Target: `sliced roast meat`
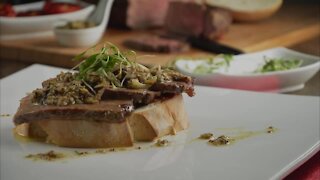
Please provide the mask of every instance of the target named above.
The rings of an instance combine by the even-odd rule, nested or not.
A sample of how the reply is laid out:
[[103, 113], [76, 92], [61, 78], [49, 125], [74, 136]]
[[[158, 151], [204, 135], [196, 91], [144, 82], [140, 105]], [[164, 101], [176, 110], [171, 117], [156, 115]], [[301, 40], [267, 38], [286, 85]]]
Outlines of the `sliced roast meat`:
[[167, 74], [167, 75], [171, 77], [174, 82], [185, 82], [185, 83], [193, 85], [194, 81], [192, 77], [188, 76], [187, 76], [176, 71], [170, 71], [165, 73]]
[[158, 82], [160, 83], [155, 83], [154, 85], [150, 87], [150, 90], [155, 91], [159, 91], [163, 94], [179, 94], [183, 92], [185, 92], [191, 97], [195, 95], [194, 91], [193, 84], [182, 82]]
[[144, 105], [152, 103], [155, 99], [156, 98], [160, 96], [161, 94], [160, 92], [156, 92], [145, 89], [134, 89], [120, 88], [116, 88], [108, 87], [104, 89], [104, 93], [102, 95], [101, 100], [120, 99], [128, 99], [132, 100], [134, 104]]
[[19, 109], [18, 110], [14, 117], [14, 123], [19, 124], [31, 121], [38, 120], [52, 119], [59, 120], [90, 120], [99, 121], [116, 122], [120, 122], [124, 121], [126, 116], [134, 110], [132, 101], [128, 100], [120, 100], [100, 101], [99, 103], [91, 104], [77, 104], [65, 106], [38, 105], [32, 103], [32, 96], [30, 95], [21, 100]]
[[183, 52], [189, 50], [189, 45], [186, 43], [178, 40], [163, 38], [159, 37], [155, 35], [142, 35], [144, 36], [140, 36], [125, 40], [123, 44], [129, 48], [142, 51], [153, 52], [165, 53], [178, 52]]
[[204, 24], [205, 12], [206, 9], [204, 5], [197, 4], [192, 2], [193, 3], [180, 2], [172, 1], [174, 2], [170, 2], [169, 7], [166, 18], [165, 25], [166, 29], [170, 32], [171, 32], [188, 36], [200, 36], [202, 33], [204, 28]]
[[220, 8], [210, 7], [203, 4], [199, 4], [192, 2], [185, 2], [173, 1], [170, 2], [165, 23], [165, 28], [169, 33], [173, 33], [182, 35], [190, 37], [197, 37], [202, 36], [209, 39], [214, 39], [218, 38], [224, 34], [228, 29], [231, 24], [232, 20], [232, 16], [230, 12], [226, 10]]
[[153, 27], [158, 27], [163, 25], [166, 14], [170, 0], [128, 0], [127, 19], [126, 21], [128, 26], [133, 29], [143, 29]]

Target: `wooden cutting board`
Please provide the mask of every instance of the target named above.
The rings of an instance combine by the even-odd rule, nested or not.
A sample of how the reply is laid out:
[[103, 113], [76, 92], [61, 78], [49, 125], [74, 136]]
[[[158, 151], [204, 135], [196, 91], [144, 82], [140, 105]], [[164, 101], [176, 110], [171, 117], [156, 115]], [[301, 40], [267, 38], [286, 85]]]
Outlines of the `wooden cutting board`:
[[[277, 14], [263, 21], [252, 23], [234, 23], [227, 34], [223, 38], [219, 40], [220, 43], [248, 52], [252, 52], [269, 48], [281, 46], [288, 47], [311, 38], [317, 37], [320, 33], [319, 10], [317, 6], [300, 4], [298, 5], [284, 4]], [[0, 42], [0, 59], [53, 65], [63, 67], [70, 67], [74, 66], [76, 62], [72, 62], [70, 59], [87, 48], [67, 48], [59, 46], [53, 37], [24, 40], [6, 41]], [[165, 64], [179, 57], [184, 56], [198, 57], [207, 56], [213, 54], [194, 49], [184, 53], [166, 54], [158, 54], [142, 52], [137, 52], [138, 56], [137, 61], [147, 64]], [[100, 43], [108, 41], [113, 43], [122, 49], [126, 49], [121, 45], [125, 39], [143, 34], [152, 33], [149, 31], [130, 31], [108, 30]], [[152, 54], [154, 56], [142, 56]]]

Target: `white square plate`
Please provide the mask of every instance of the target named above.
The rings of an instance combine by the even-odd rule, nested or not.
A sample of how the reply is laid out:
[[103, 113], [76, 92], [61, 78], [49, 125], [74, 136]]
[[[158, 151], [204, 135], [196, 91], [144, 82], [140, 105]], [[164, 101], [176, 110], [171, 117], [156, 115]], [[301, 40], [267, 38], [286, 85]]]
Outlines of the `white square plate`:
[[[319, 97], [310, 97], [262, 93], [202, 87], [196, 86], [196, 96], [191, 98], [185, 96], [185, 102], [191, 124], [190, 129], [170, 138], [172, 145], [162, 148], [151, 148], [139, 150], [132, 150], [93, 155], [80, 158], [74, 158], [51, 162], [41, 161], [34, 161], [25, 158], [26, 154], [45, 152], [52, 150], [62, 152], [70, 152], [76, 150], [35, 142], [23, 143], [14, 139], [12, 131], [13, 126], [12, 117], [1, 117], [0, 143], [1, 157], [1, 180], [21, 179], [28, 180], [44, 179], [48, 180], [69, 179], [85, 180], [90, 179], [118, 179], [135, 180], [152, 179], [156, 180], [171, 179], [191, 180], [206, 179], [277, 179], [285, 176], [309, 158], [319, 150]], [[39, 65], [34, 65], [1, 80], [1, 114], [14, 114], [18, 107], [20, 99], [27, 93], [40, 86], [42, 81], [59, 73], [62, 69]], [[206, 141], [191, 141], [204, 132], [223, 133], [228, 133], [228, 128], [242, 128], [251, 131], [262, 130], [271, 125], [278, 129], [275, 133], [249, 137], [230, 145], [222, 147], [215, 147], [206, 143]]]

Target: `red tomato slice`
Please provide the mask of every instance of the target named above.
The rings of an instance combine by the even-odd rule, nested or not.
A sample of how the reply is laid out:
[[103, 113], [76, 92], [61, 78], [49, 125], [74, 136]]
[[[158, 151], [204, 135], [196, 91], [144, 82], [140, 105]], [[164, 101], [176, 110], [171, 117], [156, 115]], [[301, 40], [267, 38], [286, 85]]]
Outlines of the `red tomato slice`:
[[11, 4], [4, 3], [0, 3], [0, 16], [15, 17], [16, 15], [16, 14]]
[[49, 0], [48, 2], [47, 0], [44, 6], [43, 10], [45, 14], [56, 14], [72, 12], [82, 9], [81, 8], [79, 5], [68, 3], [54, 3]]

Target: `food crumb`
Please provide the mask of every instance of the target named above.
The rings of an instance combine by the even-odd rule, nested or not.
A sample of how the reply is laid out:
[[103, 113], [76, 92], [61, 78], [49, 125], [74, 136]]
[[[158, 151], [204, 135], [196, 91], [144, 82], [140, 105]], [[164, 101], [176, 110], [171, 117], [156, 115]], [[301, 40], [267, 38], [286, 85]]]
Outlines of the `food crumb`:
[[140, 150], [141, 148], [142, 150], [141, 146], [138, 146], [136, 149]]
[[232, 139], [230, 137], [223, 135], [221, 136], [217, 137], [219, 138], [212, 139], [208, 141], [209, 143], [215, 146], [227, 145], [231, 143], [230, 142]]
[[271, 134], [271, 132], [272, 134], [275, 130], [273, 126], [269, 126], [267, 129], [267, 133]]
[[201, 139], [209, 139], [213, 137], [213, 134], [211, 133], [206, 133], [202, 134], [198, 137]]
[[103, 154], [108, 152], [107, 151], [106, 149], [98, 149], [94, 152], [99, 153]]
[[0, 116], [3, 117], [8, 117], [12, 115], [8, 114], [1, 114]]
[[159, 139], [158, 141], [157, 139], [156, 146], [161, 147], [168, 146], [169, 142], [169, 141], [165, 139], [161, 140]]
[[52, 161], [58, 159], [64, 158], [65, 156], [65, 155], [61, 153], [57, 153], [52, 150], [46, 153], [30, 154], [26, 156], [25, 157], [29, 159], [38, 160]]
[[90, 154], [86, 151], [77, 151], [77, 150], [73, 152], [77, 153], [75, 154], [81, 156]]

